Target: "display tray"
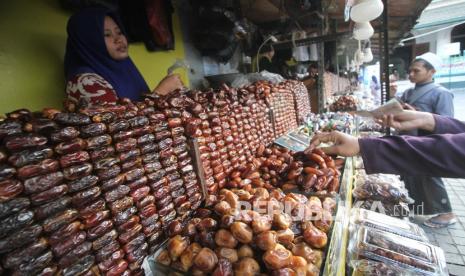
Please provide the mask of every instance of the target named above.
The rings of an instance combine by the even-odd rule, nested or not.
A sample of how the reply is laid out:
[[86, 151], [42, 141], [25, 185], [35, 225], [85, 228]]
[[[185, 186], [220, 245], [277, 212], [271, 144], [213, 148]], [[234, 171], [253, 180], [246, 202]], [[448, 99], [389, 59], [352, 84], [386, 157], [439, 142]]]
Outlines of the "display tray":
[[[153, 254], [147, 257], [147, 263], [148, 267], [145, 267], [146, 271], [145, 275], [192, 275], [188, 272], [184, 272], [177, 269], [173, 267], [165, 265], [157, 261], [158, 257], [163, 250], [167, 248], [168, 243], [169, 239], [166, 240], [159, 244], [159, 245]], [[319, 250], [323, 252], [322, 264], [320, 268], [320, 275], [324, 275], [325, 265], [328, 263], [327, 260], [331, 245], [330, 242], [333, 238], [333, 234], [335, 225], [335, 221], [332, 221], [331, 225], [327, 233], [327, 243], [324, 247], [320, 249], [312, 248], [314, 250]], [[263, 251], [255, 248], [254, 251], [255, 260], [259, 263], [260, 267], [264, 268], [266, 267], [262, 260]], [[336, 207], [332, 215], [334, 219], [338, 211], [339, 202], [336, 200]], [[302, 236], [301, 233], [297, 238]]]
[[[147, 263], [148, 267], [145, 267], [145, 276], [160, 275], [165, 275], [169, 276], [178, 275], [191, 275], [191, 273], [182, 271], [167, 265], [161, 263], [156, 260], [160, 254], [167, 246], [169, 240], [165, 240], [164, 242], [159, 245], [155, 252], [147, 257]], [[320, 268], [320, 276], [324, 275], [325, 267], [327, 261], [327, 257], [330, 247], [329, 241], [331, 240], [334, 226], [334, 222], [333, 222], [328, 232], [328, 243], [323, 249], [319, 249], [323, 252], [322, 264]], [[261, 268], [266, 267], [261, 258], [262, 254], [254, 254], [254, 256], [260, 256], [260, 258], [254, 258], [259, 264]], [[253, 252], [259, 251], [258, 249]]]

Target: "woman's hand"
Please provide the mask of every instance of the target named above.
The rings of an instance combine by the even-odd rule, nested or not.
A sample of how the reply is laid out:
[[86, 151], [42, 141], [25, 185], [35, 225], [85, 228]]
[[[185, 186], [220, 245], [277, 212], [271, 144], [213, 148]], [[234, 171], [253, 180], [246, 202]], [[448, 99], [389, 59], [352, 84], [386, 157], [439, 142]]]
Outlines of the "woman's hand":
[[350, 135], [342, 133], [337, 131], [326, 133], [318, 133], [314, 135], [310, 143], [309, 150], [313, 149], [322, 143], [332, 143], [333, 145], [329, 147], [319, 148], [327, 154], [332, 155], [338, 155], [348, 157], [354, 156], [359, 154], [360, 149], [358, 139]]
[[384, 115], [380, 122], [383, 126], [387, 127], [391, 127], [396, 129], [400, 131], [406, 131], [416, 129], [421, 129], [429, 131], [434, 131], [435, 125], [435, 121], [433, 116], [431, 113], [415, 111], [405, 110], [401, 112], [394, 115], [392, 114], [388, 115]]
[[163, 96], [167, 95], [175, 90], [180, 89], [182, 89], [184, 85], [183, 84], [178, 74], [169, 74], [171, 75], [167, 75], [164, 79], [163, 78], [154, 90], [153, 93]]

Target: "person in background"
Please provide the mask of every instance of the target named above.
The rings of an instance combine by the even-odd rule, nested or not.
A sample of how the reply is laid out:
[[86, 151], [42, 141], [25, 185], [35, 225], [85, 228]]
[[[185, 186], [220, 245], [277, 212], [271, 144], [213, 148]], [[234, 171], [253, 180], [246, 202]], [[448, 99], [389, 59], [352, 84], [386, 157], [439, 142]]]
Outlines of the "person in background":
[[[279, 69], [273, 61], [273, 58], [275, 54], [274, 48], [270, 44], [266, 44], [261, 48], [260, 52], [252, 64], [253, 68], [252, 67], [252, 72], [257, 72], [265, 70], [269, 72], [279, 74]], [[258, 68], [256, 68], [257, 64], [256, 59], [258, 59]]]
[[[433, 77], [441, 63], [439, 56], [429, 52], [415, 58], [412, 62], [409, 68], [409, 80], [416, 86], [406, 90], [402, 95], [400, 99], [404, 104], [405, 108], [447, 116], [454, 117], [453, 94], [445, 88], [433, 82]], [[415, 205], [419, 205], [423, 204], [424, 210], [424, 215], [435, 215], [426, 221], [424, 224], [430, 227], [440, 227], [450, 225], [456, 222], [448, 196], [442, 179], [438, 177], [420, 176], [405, 174], [401, 176], [411, 196], [415, 201]], [[413, 130], [406, 132], [402, 132], [399, 134], [418, 135], [425, 135], [421, 130]]]
[[181, 89], [183, 85], [178, 75], [168, 75], [151, 91], [144, 79], [128, 55], [128, 43], [121, 22], [115, 13], [103, 7], [90, 7], [82, 10], [71, 16], [67, 25], [68, 36], [64, 61], [64, 68], [66, 80], [66, 91], [68, 100], [81, 104], [92, 105], [107, 103], [114, 103], [120, 98], [128, 98], [132, 100], [140, 100], [143, 93], [155, 93], [161, 95], [165, 95], [177, 89]]
[[390, 94], [390, 98], [394, 98], [396, 95], [398, 88], [397, 82], [398, 78], [398, 77], [395, 73], [396, 70], [394, 70], [389, 76]]
[[458, 178], [465, 178], [465, 149], [465, 123], [450, 117], [424, 112], [405, 110], [395, 115], [385, 115], [382, 119], [383, 126], [388, 126], [400, 130], [422, 129], [430, 135], [420, 136], [397, 135], [371, 138], [358, 138], [338, 131], [317, 133], [312, 137], [310, 145], [306, 151], [311, 151], [322, 143], [328, 143], [332, 145], [319, 148], [327, 154], [349, 157], [358, 155], [362, 157], [367, 174], [381, 173], [392, 174], [410, 174]]
[[373, 98], [375, 105], [379, 105], [381, 101], [380, 89], [380, 85], [378, 79], [373, 75], [371, 80], [370, 85], [371, 94]]
[[312, 63], [308, 66], [307, 70], [309, 74], [305, 77], [302, 81], [309, 91], [318, 83], [318, 66], [316, 63]]

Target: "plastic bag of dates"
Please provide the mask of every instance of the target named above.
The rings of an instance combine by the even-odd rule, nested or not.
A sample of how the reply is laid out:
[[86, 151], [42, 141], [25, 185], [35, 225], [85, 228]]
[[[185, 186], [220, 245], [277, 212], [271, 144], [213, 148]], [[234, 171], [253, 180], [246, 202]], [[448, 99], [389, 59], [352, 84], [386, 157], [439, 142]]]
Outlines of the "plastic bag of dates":
[[408, 196], [408, 191], [404, 188], [402, 182], [397, 178], [395, 176], [382, 174], [377, 174], [373, 175], [369, 175], [362, 177], [357, 177], [355, 186], [356, 187], [353, 192], [353, 196], [358, 200], [364, 200], [368, 199], [375, 200], [381, 200], [385, 202], [393, 202], [395, 203], [402, 202], [410, 204], [415, 201]]

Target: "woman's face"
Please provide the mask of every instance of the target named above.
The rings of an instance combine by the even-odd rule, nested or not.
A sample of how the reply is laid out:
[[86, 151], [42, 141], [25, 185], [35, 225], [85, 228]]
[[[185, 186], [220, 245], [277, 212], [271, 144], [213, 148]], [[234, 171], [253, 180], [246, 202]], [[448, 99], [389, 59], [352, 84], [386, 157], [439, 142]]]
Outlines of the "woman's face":
[[104, 22], [104, 37], [107, 50], [109, 54], [112, 58], [116, 60], [120, 60], [124, 59], [128, 57], [128, 44], [126, 38], [122, 32], [119, 27], [111, 17], [106, 16]]

